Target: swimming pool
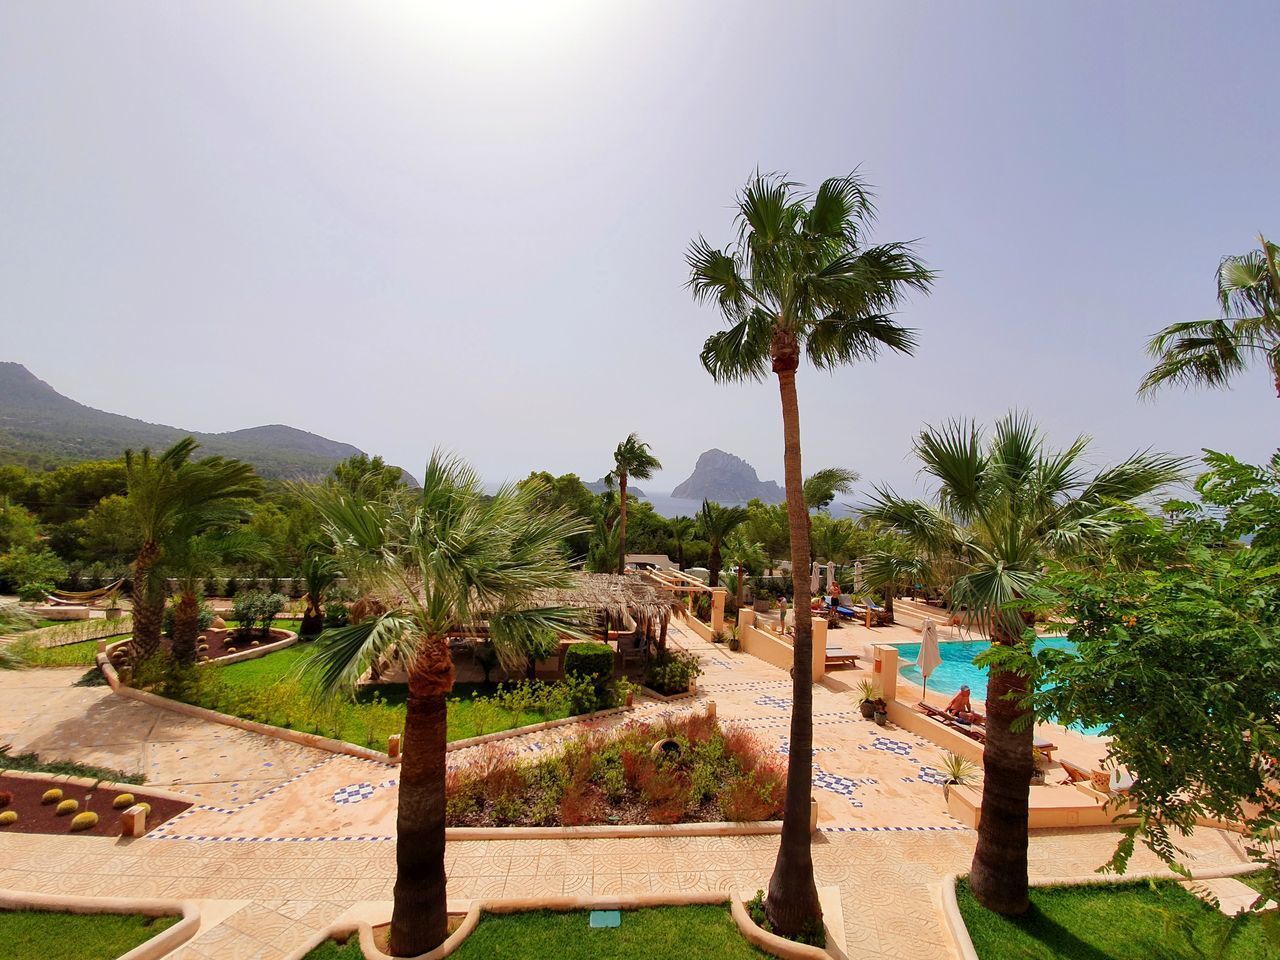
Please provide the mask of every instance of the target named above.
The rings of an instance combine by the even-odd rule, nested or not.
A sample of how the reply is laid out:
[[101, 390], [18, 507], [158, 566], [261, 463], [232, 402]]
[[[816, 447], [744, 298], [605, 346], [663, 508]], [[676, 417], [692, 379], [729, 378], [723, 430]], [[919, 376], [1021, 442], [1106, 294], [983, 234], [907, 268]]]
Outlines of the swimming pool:
[[[963, 685], [969, 685], [973, 699], [986, 699], [987, 671], [972, 662], [975, 658], [989, 649], [990, 641], [951, 641], [939, 643], [941, 662], [928, 679], [928, 688], [939, 693], [954, 694]], [[899, 652], [899, 676], [917, 685], [922, 685], [923, 681], [916, 664], [920, 649], [920, 643], [892, 644]], [[1076, 645], [1066, 637], [1041, 637], [1035, 641], [1035, 650], [1050, 648], [1073, 651]], [[1096, 736], [1105, 735], [1105, 726], [1074, 727], [1084, 733]]]

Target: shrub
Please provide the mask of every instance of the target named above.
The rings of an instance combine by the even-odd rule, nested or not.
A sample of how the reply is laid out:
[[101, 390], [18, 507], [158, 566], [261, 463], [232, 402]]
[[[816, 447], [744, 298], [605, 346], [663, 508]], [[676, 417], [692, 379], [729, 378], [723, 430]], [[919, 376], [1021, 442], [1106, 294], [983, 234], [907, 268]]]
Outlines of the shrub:
[[329, 628], [336, 628], [348, 625], [350, 621], [349, 611], [346, 603], [340, 600], [329, 600], [324, 607], [324, 627]]
[[8, 806], [13, 801], [13, 796], [11, 792], [7, 791], [0, 791], [0, 809]]
[[113, 808], [117, 810], [122, 810], [132, 806], [135, 802], [135, 798], [133, 794], [129, 793], [121, 793], [115, 798], [112, 803]]
[[7, 826], [17, 822], [19, 816], [16, 811], [8, 810], [0, 813], [0, 826]]
[[677, 649], [669, 648], [651, 659], [645, 669], [645, 684], [663, 695], [671, 695], [687, 691], [693, 680], [703, 672], [698, 658], [695, 654]]
[[58, 803], [55, 811], [57, 816], [64, 816], [73, 813], [78, 810], [79, 806], [78, 802], [73, 799], [65, 799]]
[[18, 590], [19, 600], [30, 603], [37, 603], [46, 599], [55, 589], [54, 584], [49, 582], [32, 582], [23, 584]]
[[236, 595], [233, 604], [233, 617], [239, 621], [239, 634], [246, 637], [256, 628], [261, 636], [267, 636], [274, 620], [284, 608], [288, 599], [277, 593], [265, 593], [258, 591], [251, 591]]
[[596, 642], [581, 642], [570, 645], [565, 652], [564, 671], [566, 675], [590, 676], [596, 685], [601, 685], [612, 677], [615, 659], [614, 649], [607, 644]]
[[785, 777], [774, 775], [754, 778], [744, 775], [727, 782], [719, 791], [718, 798], [722, 812], [726, 820], [736, 822], [756, 821], [774, 819], [781, 816], [785, 791]]
[[43, 793], [41, 799], [41, 803], [46, 805], [59, 802], [63, 799], [63, 793], [61, 789], [55, 788], [51, 788]]
[[66, 578], [67, 567], [57, 555], [45, 548], [30, 551], [25, 547], [16, 547], [0, 557], [0, 585], [12, 590], [16, 590], [28, 585], [38, 584], [51, 586]]
[[89, 829], [97, 825], [99, 818], [97, 813], [90, 811], [84, 811], [76, 815], [71, 821], [70, 828], [73, 831], [79, 831]]
[[446, 811], [446, 821], [452, 823], [464, 821], [479, 804], [481, 797], [479, 778], [474, 770], [468, 767], [447, 769], [445, 777]]
[[[763, 890], [758, 890], [756, 896], [744, 905], [753, 922], [759, 927], [767, 932], [774, 933], [773, 929], [767, 918], [764, 905], [765, 896]], [[820, 948], [825, 948], [826, 940], [825, 931], [820, 921], [811, 920], [807, 922], [806, 928], [797, 935], [789, 938], [797, 942], [803, 943]]]
[[594, 822], [600, 818], [600, 791], [587, 780], [575, 778], [565, 788], [559, 802], [559, 811], [561, 823], [566, 826], [579, 826]]
[[688, 807], [692, 791], [689, 777], [681, 772], [664, 769], [658, 764], [641, 776], [640, 785], [641, 798], [646, 805], [649, 819], [657, 824], [671, 824], [680, 820]]
[[227, 579], [224, 589], [224, 595], [228, 598], [233, 598], [237, 596], [239, 588], [239, 582], [235, 576], [232, 576]]

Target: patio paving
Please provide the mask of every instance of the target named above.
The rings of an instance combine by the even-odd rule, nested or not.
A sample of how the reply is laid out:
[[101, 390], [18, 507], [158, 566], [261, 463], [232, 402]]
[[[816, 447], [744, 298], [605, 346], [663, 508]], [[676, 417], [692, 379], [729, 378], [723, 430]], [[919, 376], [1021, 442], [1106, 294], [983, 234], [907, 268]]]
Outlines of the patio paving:
[[[184, 960], [286, 957], [358, 901], [390, 901], [394, 878], [395, 767], [332, 754], [188, 718], [115, 697], [104, 688], [72, 688], [81, 671], [52, 670], [0, 676], [0, 744], [147, 773], [149, 783], [180, 789], [203, 801], [188, 814], [140, 840], [0, 834], [0, 888], [52, 893], [206, 899], [210, 923], [172, 957]], [[845, 916], [846, 950], [850, 958], [951, 958], [940, 912], [940, 878], [967, 869], [975, 836], [947, 816], [933, 768], [938, 751], [925, 740], [862, 720], [851, 693], [841, 683], [815, 688], [815, 787], [824, 829], [814, 840], [818, 884], [839, 886]], [[447, 847], [450, 898], [754, 889], [766, 885], [778, 843], [775, 836], [623, 839], [455, 841]], [[722, 721], [743, 723], [779, 752], [786, 752], [790, 683], [785, 673], [750, 657], [702, 642], [677, 625], [671, 639], [701, 656], [706, 670], [696, 698], [643, 705], [638, 716], [704, 708], [714, 698]], [[1107, 858], [1117, 838], [1113, 830], [1038, 832], [1031, 841], [1031, 871], [1036, 878], [1089, 874]], [[1244, 858], [1235, 837], [1206, 829], [1185, 844], [1197, 865], [1239, 864]], [[508, 747], [529, 754], [542, 752], [584, 725], [575, 725], [507, 740]], [[1150, 855], [1138, 854], [1132, 869], [1155, 867]], [[597, 727], [626, 722], [632, 715], [598, 720]], [[449, 762], [464, 762], [468, 751], [458, 751]]]

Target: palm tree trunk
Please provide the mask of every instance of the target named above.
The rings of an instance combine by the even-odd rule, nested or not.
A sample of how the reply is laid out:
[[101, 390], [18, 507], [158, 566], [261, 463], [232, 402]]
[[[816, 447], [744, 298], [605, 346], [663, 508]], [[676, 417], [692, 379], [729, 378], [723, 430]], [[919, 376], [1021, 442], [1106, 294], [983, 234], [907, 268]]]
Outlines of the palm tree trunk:
[[773, 364], [779, 380], [784, 430], [784, 472], [793, 572], [795, 615], [792, 676], [793, 686], [787, 785], [781, 841], [765, 904], [767, 918], [779, 933], [793, 936], [821, 920], [822, 914], [814, 878], [811, 846], [810, 819], [812, 779], [812, 619], [807, 565], [810, 555], [808, 512], [803, 491], [799, 412], [795, 381], [798, 357]]
[[719, 541], [712, 541], [708, 557], [709, 579], [709, 585], [713, 587], [718, 586], [719, 577], [722, 561]]
[[737, 565], [737, 580], [735, 600], [737, 607], [741, 608], [744, 601], [744, 567], [741, 563]]
[[184, 586], [174, 609], [172, 641], [172, 654], [175, 662], [181, 665], [193, 665], [196, 660], [196, 648], [199, 631], [199, 602], [195, 591]]
[[[1032, 758], [1034, 723], [1016, 732], [1012, 724], [1026, 712], [1018, 702], [1027, 692], [1026, 678], [1022, 675], [991, 668], [986, 703], [987, 737], [983, 753], [984, 781], [977, 843], [971, 869], [970, 886], [977, 900], [990, 910], [1006, 915], [1020, 915], [1028, 910], [1028, 818], [1030, 782], [1034, 766]], [[1007, 647], [1023, 641], [996, 626], [993, 630], [993, 640]]]
[[146, 660], [159, 650], [163, 623], [164, 594], [151, 583], [152, 572], [159, 557], [159, 550], [155, 541], [147, 541], [143, 545], [134, 564], [132, 596], [131, 600], [133, 624], [133, 634], [132, 645], [137, 663]]
[[619, 530], [618, 563], [617, 573], [622, 574], [625, 570], [626, 540], [627, 510], [627, 473], [619, 471]]
[[415, 956], [433, 950], [447, 938], [447, 905], [445, 864], [445, 794], [447, 710], [446, 693], [452, 688], [453, 672], [446, 644], [430, 641], [411, 669], [399, 783], [396, 850], [397, 875], [393, 893], [390, 951], [394, 956]]
[[306, 606], [299, 630], [299, 635], [303, 637], [312, 637], [322, 632], [324, 623], [323, 616], [318, 597], [309, 593], [307, 597]]

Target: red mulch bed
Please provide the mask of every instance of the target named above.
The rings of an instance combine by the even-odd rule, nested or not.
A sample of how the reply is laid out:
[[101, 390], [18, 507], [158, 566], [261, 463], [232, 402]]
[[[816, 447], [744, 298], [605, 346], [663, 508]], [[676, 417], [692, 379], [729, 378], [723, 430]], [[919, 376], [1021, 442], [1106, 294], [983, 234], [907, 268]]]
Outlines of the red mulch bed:
[[[19, 814], [19, 821], [7, 826], [0, 825], [0, 833], [67, 834], [94, 836], [121, 836], [120, 813], [111, 805], [120, 793], [132, 793], [138, 802], [150, 803], [151, 811], [147, 818], [147, 830], [151, 830], [188, 809], [192, 803], [153, 796], [146, 793], [144, 788], [113, 789], [69, 784], [54, 777], [35, 779], [21, 778], [0, 774], [0, 791], [12, 794], [12, 799], [0, 812], [11, 810]], [[56, 787], [62, 790], [64, 799], [78, 800], [79, 808], [75, 813], [60, 816], [56, 814], [57, 803], [41, 804], [41, 798], [45, 791]], [[72, 832], [70, 827], [74, 814], [90, 810], [98, 814], [99, 820], [95, 827]]]
[[[198, 656], [207, 657], [212, 660], [234, 653], [241, 653], [251, 649], [257, 649], [252, 645], [256, 641], [260, 647], [279, 642], [293, 636], [293, 632], [273, 627], [268, 637], [262, 637], [256, 628], [247, 636], [240, 636], [239, 631], [211, 627], [200, 635], [205, 639], [198, 640], [198, 645], [208, 643], [208, 650], [198, 652]], [[171, 639], [165, 635], [161, 642], [163, 649], [167, 651], [171, 648]]]

